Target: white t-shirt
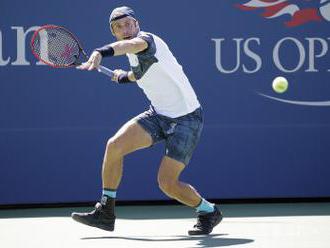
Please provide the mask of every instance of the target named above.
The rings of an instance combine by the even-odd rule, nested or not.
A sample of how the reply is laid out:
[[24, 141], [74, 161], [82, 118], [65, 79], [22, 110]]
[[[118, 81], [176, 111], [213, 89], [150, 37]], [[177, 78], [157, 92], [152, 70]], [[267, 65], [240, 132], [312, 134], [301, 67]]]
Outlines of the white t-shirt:
[[137, 81], [138, 86], [141, 88], [151, 103], [157, 113], [169, 117], [174, 118], [188, 114], [200, 107], [200, 104], [192, 87], [181, 66], [173, 55], [164, 41], [154, 34], [143, 32], [142, 31], [137, 35], [148, 43], [148, 48], [140, 53], [134, 54], [127, 54], [131, 68]]

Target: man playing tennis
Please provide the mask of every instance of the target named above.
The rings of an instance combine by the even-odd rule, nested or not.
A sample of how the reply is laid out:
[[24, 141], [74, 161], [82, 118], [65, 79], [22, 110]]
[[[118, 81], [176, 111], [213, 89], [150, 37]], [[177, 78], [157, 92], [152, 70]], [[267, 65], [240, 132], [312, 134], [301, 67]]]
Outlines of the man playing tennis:
[[197, 224], [188, 233], [192, 235], [209, 234], [222, 219], [222, 215], [215, 205], [202, 198], [192, 186], [179, 180], [181, 173], [189, 162], [200, 137], [203, 125], [202, 108], [188, 79], [182, 69], [164, 41], [154, 34], [141, 31], [134, 12], [131, 8], [125, 6], [113, 9], [109, 21], [111, 31], [118, 41], [94, 50], [88, 61], [76, 68], [84, 70], [93, 70], [98, 68], [103, 57], [127, 55], [132, 71], [115, 70], [112, 80], [122, 84], [135, 82], [144, 92], [151, 103], [150, 109], [127, 122], [107, 143], [103, 164], [102, 176], [103, 188], [103, 193], [100, 203], [96, 204], [95, 209], [89, 213], [73, 213], [72, 218], [78, 222], [110, 231], [114, 231], [115, 217], [114, 213], [116, 193], [122, 177], [124, 156], [137, 150], [151, 146], [161, 141], [165, 141], [166, 147], [165, 154], [159, 167], [158, 178], [159, 187], [166, 195], [188, 206], [196, 208], [198, 215]]

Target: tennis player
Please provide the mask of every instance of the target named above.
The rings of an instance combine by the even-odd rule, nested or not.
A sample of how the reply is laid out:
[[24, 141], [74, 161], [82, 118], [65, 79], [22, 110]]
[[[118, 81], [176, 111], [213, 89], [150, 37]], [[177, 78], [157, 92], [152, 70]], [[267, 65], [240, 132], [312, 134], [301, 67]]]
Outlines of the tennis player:
[[90, 213], [73, 213], [72, 218], [78, 222], [110, 231], [114, 231], [115, 217], [115, 205], [116, 193], [122, 177], [124, 156], [137, 150], [149, 147], [164, 140], [166, 146], [165, 153], [160, 165], [158, 175], [159, 188], [168, 196], [188, 206], [195, 208], [198, 214], [197, 223], [188, 233], [192, 235], [209, 234], [222, 219], [222, 214], [215, 205], [202, 198], [198, 192], [189, 184], [180, 181], [180, 175], [189, 162], [201, 135], [203, 124], [202, 108], [188, 79], [183, 71], [181, 66], [173, 55], [164, 41], [154, 34], [141, 31], [133, 9], [123, 6], [114, 9], [109, 18], [110, 30], [118, 41], [94, 50], [88, 61], [76, 68], [83, 70], [92, 70], [97, 69], [103, 57], [127, 55], [131, 71], [115, 70], [112, 80], [120, 84], [135, 83], [141, 88], [151, 103], [150, 109], [140, 114], [123, 125], [115, 135], [108, 140], [104, 157], [102, 174], [103, 192], [101, 200]]

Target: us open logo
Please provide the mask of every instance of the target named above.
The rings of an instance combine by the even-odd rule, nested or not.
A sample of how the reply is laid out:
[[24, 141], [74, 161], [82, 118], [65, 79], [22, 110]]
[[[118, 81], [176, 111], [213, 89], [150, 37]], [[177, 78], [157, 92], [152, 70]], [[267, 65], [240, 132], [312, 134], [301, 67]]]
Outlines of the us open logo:
[[[320, 22], [325, 21], [330, 22], [330, 0], [263, 0], [252, 0], [248, 2], [243, 4], [237, 4], [236, 6], [242, 10], [247, 11], [253, 11], [259, 9], [263, 9], [261, 16], [265, 18], [271, 19], [279, 17], [285, 15], [289, 15], [290, 19], [284, 22], [284, 25], [289, 28], [300, 26], [307, 23], [314, 22]], [[260, 93], [257, 94], [273, 100], [285, 103], [298, 105], [311, 106], [330, 106], [330, 101], [295, 101], [271, 96]]]
[[261, 16], [265, 18], [271, 19], [279, 17], [285, 15], [289, 15], [289, 20], [285, 21], [284, 25], [290, 28], [300, 26], [307, 23], [312, 22], [320, 22], [325, 21], [330, 22], [330, 0], [252, 0], [242, 4], [235, 4], [240, 9], [246, 11], [256, 11], [260, 8], [262, 11]]
[[[278, 71], [277, 75], [289, 74], [301, 72], [308, 73], [330, 73], [330, 67], [329, 60], [330, 54], [330, 37], [309, 37], [301, 38], [291, 36], [277, 38], [273, 44], [265, 44], [262, 37], [251, 37], [245, 38], [239, 37], [230, 39], [226, 38], [211, 38], [215, 46], [215, 61], [216, 67], [220, 73], [225, 74], [241, 73], [252, 74], [263, 71], [264, 62], [270, 60]], [[288, 29], [301, 26], [310, 23], [313, 27], [322, 24], [330, 24], [330, 0], [249, 0], [234, 5], [241, 10], [260, 14], [262, 18], [275, 19]], [[330, 101], [304, 101], [280, 98], [271, 96], [258, 92], [257, 94], [266, 98], [284, 103], [291, 104], [309, 106], [330, 106]], [[285, 63], [286, 59], [281, 56], [286, 46], [290, 46], [296, 51], [292, 61], [295, 61], [290, 66]], [[234, 67], [226, 62], [225, 56], [236, 56]], [[269, 47], [269, 57], [264, 53], [257, 52], [257, 49], [265, 46]], [[249, 66], [242, 61], [250, 60], [254, 62], [254, 66]]]

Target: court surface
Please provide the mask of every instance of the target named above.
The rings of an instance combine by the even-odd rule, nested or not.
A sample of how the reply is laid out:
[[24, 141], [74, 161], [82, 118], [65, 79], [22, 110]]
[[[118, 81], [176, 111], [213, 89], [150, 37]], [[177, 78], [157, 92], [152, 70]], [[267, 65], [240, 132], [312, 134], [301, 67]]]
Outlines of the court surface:
[[187, 235], [187, 231], [195, 222], [193, 209], [183, 206], [117, 206], [117, 217], [116, 228], [114, 232], [108, 232], [74, 222], [70, 217], [70, 212], [89, 210], [93, 208], [59, 208], [8, 210], [0, 210], [0, 248], [60, 248], [65, 247], [78, 248], [141, 248], [178, 248], [185, 247], [189, 248], [210, 247], [255, 247], [266, 248], [270, 247], [283, 248], [287, 247], [312, 248], [330, 248], [330, 203], [296, 203], [294, 204], [230, 204], [220, 205], [225, 217], [222, 223], [216, 227], [211, 235], [191, 237]]

